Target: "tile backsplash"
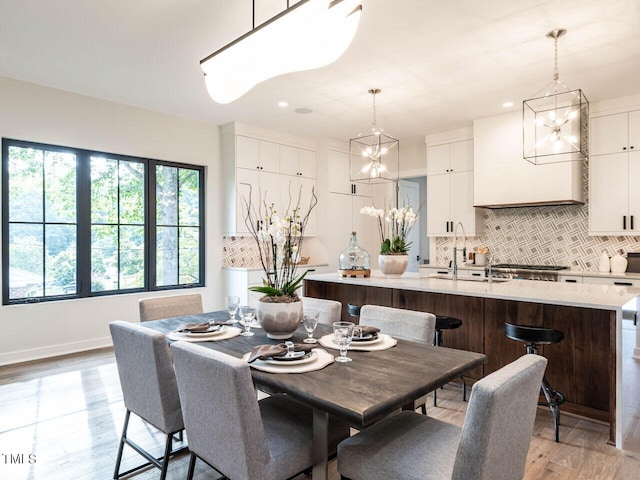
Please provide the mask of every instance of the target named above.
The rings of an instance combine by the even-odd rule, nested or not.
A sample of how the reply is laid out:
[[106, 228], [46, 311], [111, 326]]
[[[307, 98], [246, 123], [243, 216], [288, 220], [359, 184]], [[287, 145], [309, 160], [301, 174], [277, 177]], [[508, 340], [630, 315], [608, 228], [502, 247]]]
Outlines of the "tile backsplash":
[[255, 267], [260, 266], [258, 248], [253, 237], [231, 236], [225, 236], [223, 239], [223, 267]]
[[[628, 236], [588, 236], [588, 205], [587, 184], [588, 167], [585, 161], [584, 173], [585, 205], [570, 205], [491, 209], [484, 209], [484, 234], [467, 240], [467, 251], [472, 251], [473, 247], [486, 246], [493, 255], [495, 263], [514, 263], [552, 265], [564, 265], [576, 270], [597, 270], [598, 260], [603, 250], [610, 256], [619, 252], [640, 251], [640, 237]], [[452, 258], [453, 240], [447, 237], [436, 237], [436, 256], [434, 265], [446, 265]], [[460, 249], [463, 242], [459, 241]]]

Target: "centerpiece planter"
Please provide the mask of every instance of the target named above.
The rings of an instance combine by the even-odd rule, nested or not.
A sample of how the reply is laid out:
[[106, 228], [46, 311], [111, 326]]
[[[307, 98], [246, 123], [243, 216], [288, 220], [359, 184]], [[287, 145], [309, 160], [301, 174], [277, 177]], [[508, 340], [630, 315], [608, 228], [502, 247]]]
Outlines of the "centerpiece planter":
[[408, 264], [408, 254], [389, 254], [385, 255], [381, 254], [378, 257], [379, 268], [387, 278], [400, 278], [406, 271]]
[[303, 307], [301, 300], [290, 301], [279, 301], [278, 297], [263, 297], [257, 304], [256, 310], [258, 320], [269, 338], [278, 340], [291, 338], [293, 333], [301, 324]]

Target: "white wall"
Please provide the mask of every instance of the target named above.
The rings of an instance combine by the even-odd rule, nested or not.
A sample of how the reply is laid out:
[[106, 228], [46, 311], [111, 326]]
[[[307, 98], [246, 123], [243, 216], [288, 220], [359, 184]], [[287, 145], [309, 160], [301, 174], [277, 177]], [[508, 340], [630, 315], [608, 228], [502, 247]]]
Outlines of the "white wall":
[[[97, 150], [106, 152], [196, 164], [206, 166], [206, 287], [188, 291], [202, 293], [205, 311], [222, 307], [221, 269], [222, 235], [221, 216], [218, 211], [222, 203], [221, 172], [219, 154], [219, 134], [217, 126], [185, 119], [12, 80], [0, 78], [0, 137]], [[122, 295], [0, 307], [0, 365], [111, 345], [108, 323], [116, 319], [138, 321], [138, 300], [144, 297], [183, 293], [182, 289], [168, 292]]]

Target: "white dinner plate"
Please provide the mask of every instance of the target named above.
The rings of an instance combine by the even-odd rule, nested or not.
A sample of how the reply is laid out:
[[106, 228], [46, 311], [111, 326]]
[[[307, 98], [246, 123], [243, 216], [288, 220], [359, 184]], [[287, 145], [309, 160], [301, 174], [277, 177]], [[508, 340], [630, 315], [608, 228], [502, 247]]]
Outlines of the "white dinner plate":
[[263, 362], [274, 365], [298, 365], [312, 362], [317, 359], [317, 354], [313, 349], [312, 351], [300, 358], [296, 360], [279, 360], [272, 357], [271, 359], [263, 360]]
[[[371, 340], [363, 341], [352, 341], [351, 345], [356, 346], [364, 346], [373, 345], [382, 341], [382, 338], [380, 334], [377, 334], [379, 335]], [[334, 337], [334, 340], [333, 340], [336, 345], [338, 345], [338, 344]]]
[[188, 337], [196, 338], [203, 337], [215, 336], [218, 335], [222, 333], [226, 330], [226, 327], [222, 326], [217, 326], [220, 327], [215, 330], [203, 332], [180, 332], [183, 334]]

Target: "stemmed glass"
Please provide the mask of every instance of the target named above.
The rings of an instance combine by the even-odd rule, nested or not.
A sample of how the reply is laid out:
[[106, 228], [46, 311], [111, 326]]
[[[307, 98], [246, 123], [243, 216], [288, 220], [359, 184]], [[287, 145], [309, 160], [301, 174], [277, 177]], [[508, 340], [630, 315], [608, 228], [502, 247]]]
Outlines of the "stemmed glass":
[[347, 350], [352, 340], [353, 335], [354, 323], [352, 322], [335, 322], [333, 325], [333, 332], [337, 343], [340, 348], [340, 356], [334, 358], [338, 362], [349, 362], [353, 360], [347, 356]]
[[306, 310], [306, 308], [303, 312], [303, 323], [304, 327], [308, 334], [308, 338], [304, 339], [303, 342], [312, 344], [318, 342], [314, 337], [313, 339], [313, 334], [318, 324], [318, 320], [319, 312], [315, 310]]
[[240, 310], [243, 320], [243, 324], [246, 330], [240, 334], [243, 336], [252, 336], [256, 334], [250, 331], [253, 320], [255, 316], [255, 308], [250, 306], [241, 306]]
[[225, 296], [226, 307], [230, 315], [230, 319], [233, 323], [237, 323], [236, 313], [240, 304], [240, 300], [239, 296]]

